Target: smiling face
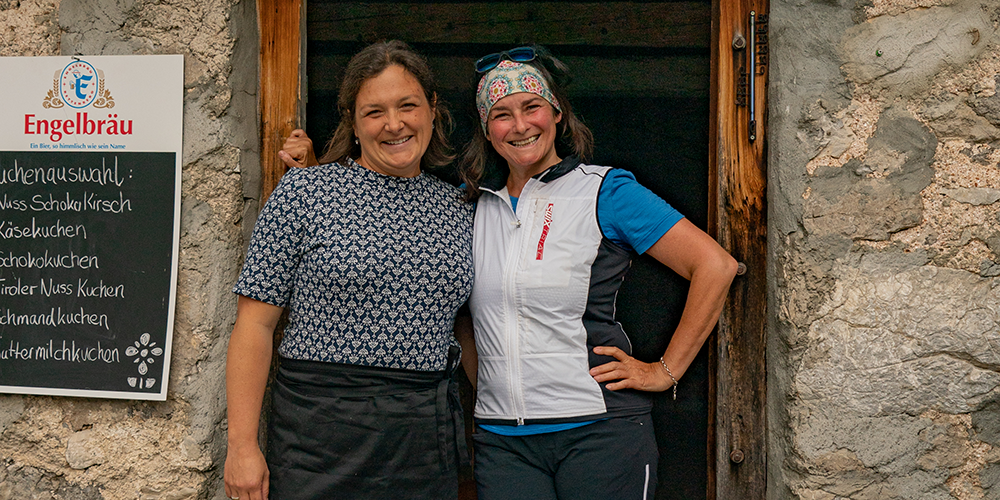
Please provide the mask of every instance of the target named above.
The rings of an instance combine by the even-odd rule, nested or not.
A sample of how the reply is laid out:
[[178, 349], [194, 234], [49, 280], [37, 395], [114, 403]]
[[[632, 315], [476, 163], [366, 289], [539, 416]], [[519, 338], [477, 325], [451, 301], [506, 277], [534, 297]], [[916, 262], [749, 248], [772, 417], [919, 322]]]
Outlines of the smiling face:
[[522, 92], [509, 95], [501, 99], [490, 109], [487, 124], [487, 139], [501, 156], [506, 160], [511, 171], [529, 177], [541, 172], [560, 161], [556, 153], [555, 144], [557, 129], [556, 125], [561, 121], [562, 115], [556, 111], [550, 103], [536, 94]]
[[428, 102], [423, 88], [414, 76], [399, 65], [390, 65], [378, 75], [365, 81], [361, 86], [356, 99], [354, 125], [355, 133], [360, 144], [361, 154], [358, 163], [369, 169], [382, 174], [400, 177], [414, 177], [420, 174], [421, 160], [432, 137], [435, 112], [434, 103]]

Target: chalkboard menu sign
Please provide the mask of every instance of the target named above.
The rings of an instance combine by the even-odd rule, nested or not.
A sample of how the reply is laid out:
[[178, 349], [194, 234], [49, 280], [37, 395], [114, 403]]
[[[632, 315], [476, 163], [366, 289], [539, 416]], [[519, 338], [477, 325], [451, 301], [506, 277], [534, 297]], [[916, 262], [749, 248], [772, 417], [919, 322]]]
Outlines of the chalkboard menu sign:
[[0, 111], [0, 392], [137, 399], [165, 400], [168, 382], [176, 283], [179, 220], [183, 61], [179, 55], [72, 58], [0, 58], [0, 81], [13, 73], [28, 82], [1, 81], [22, 95], [13, 110]]

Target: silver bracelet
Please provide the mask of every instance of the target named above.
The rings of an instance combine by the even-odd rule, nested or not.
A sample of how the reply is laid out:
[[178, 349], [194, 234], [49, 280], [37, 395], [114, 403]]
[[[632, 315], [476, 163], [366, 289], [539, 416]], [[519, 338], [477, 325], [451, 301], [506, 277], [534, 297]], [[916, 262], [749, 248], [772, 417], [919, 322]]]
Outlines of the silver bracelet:
[[660, 363], [664, 368], [668, 374], [673, 383], [673, 400], [676, 400], [677, 396], [677, 386], [678, 382], [665, 362], [661, 355]]

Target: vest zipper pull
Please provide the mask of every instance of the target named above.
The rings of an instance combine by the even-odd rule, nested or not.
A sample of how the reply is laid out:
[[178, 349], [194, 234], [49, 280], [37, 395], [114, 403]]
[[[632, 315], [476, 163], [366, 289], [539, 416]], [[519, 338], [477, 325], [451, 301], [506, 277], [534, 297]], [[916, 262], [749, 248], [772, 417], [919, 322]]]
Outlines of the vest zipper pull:
[[516, 420], [516, 425], [519, 426], [525, 425], [524, 420], [524, 418], [520, 417], [519, 416]]

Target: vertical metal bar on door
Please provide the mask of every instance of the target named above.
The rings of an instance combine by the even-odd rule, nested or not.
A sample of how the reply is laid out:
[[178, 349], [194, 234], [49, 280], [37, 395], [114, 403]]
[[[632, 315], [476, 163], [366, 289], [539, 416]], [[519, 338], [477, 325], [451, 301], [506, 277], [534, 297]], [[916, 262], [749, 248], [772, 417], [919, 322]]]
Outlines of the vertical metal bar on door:
[[756, 138], [755, 95], [756, 59], [756, 11], [751, 11], [749, 15], [748, 58], [748, 99], [749, 121], [748, 129], [750, 142], [754, 142]]

